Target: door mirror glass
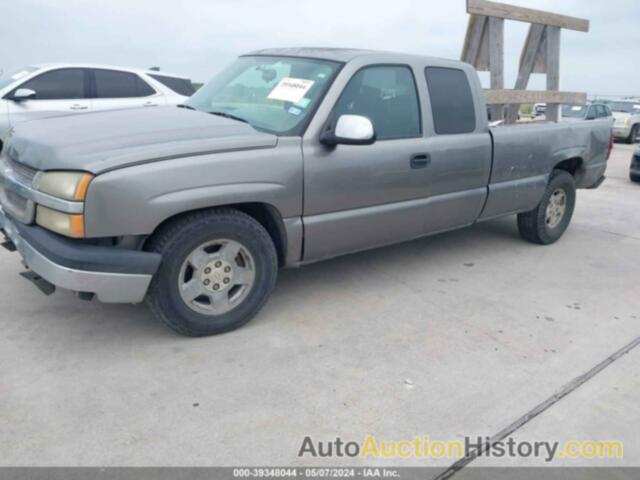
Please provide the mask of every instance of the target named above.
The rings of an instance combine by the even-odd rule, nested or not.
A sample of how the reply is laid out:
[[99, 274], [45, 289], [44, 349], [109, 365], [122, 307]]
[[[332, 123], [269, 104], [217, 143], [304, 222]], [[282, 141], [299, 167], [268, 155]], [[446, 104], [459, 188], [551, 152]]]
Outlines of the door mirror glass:
[[13, 100], [17, 102], [18, 102], [36, 98], [36, 93], [34, 90], [26, 88], [18, 88], [14, 93], [11, 98]]
[[375, 142], [375, 133], [373, 124], [369, 118], [359, 115], [344, 114], [339, 117], [334, 129], [323, 134], [321, 138], [321, 142], [328, 145], [336, 145], [340, 144], [351, 145], [369, 145]]

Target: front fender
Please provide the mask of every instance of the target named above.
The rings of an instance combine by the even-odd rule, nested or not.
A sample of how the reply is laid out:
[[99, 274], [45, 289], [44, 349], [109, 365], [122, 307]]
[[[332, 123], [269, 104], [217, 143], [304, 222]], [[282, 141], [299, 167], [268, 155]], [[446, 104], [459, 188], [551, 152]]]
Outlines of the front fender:
[[230, 152], [150, 163], [116, 170], [97, 176], [90, 185], [87, 196], [85, 211], [85, 234], [89, 238], [150, 234], [164, 221], [178, 214], [199, 209], [241, 203], [262, 203], [270, 205], [277, 209], [283, 218], [302, 216], [302, 158], [298, 139], [288, 139], [279, 143], [278, 148], [235, 152]]

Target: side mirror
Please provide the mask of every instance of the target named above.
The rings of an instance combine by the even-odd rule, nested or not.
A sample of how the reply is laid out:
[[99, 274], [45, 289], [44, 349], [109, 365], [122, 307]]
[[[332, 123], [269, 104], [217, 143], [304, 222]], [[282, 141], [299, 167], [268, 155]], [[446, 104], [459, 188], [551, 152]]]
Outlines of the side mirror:
[[34, 99], [36, 96], [36, 92], [33, 90], [25, 88], [18, 88], [11, 97], [11, 100], [18, 102], [25, 101], [25, 100]]
[[358, 115], [345, 114], [339, 117], [333, 130], [329, 129], [322, 134], [320, 138], [321, 143], [326, 145], [333, 146], [340, 144], [351, 145], [369, 145], [374, 143], [376, 138], [373, 124], [369, 118]]

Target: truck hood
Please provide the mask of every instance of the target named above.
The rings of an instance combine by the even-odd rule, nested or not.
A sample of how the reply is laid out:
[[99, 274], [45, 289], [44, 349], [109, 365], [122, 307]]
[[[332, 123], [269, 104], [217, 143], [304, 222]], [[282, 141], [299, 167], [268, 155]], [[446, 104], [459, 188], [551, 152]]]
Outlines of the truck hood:
[[31, 121], [17, 125], [9, 143], [8, 152], [13, 159], [39, 170], [82, 170], [97, 174], [107, 171], [147, 162], [176, 159], [187, 156], [230, 151], [276, 147], [277, 136], [260, 132], [245, 123], [201, 112], [171, 106], [109, 111]]

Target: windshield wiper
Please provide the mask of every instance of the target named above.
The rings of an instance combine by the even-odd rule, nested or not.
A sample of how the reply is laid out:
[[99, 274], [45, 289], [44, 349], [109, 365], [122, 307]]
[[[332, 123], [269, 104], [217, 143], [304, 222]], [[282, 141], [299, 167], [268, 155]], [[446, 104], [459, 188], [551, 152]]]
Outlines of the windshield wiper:
[[177, 107], [179, 108], [183, 108], [191, 110], [196, 110], [195, 108], [185, 104], [178, 104]]
[[226, 112], [220, 111], [211, 111], [207, 113], [238, 121], [245, 123], [250, 123], [249, 121], [245, 119]]

